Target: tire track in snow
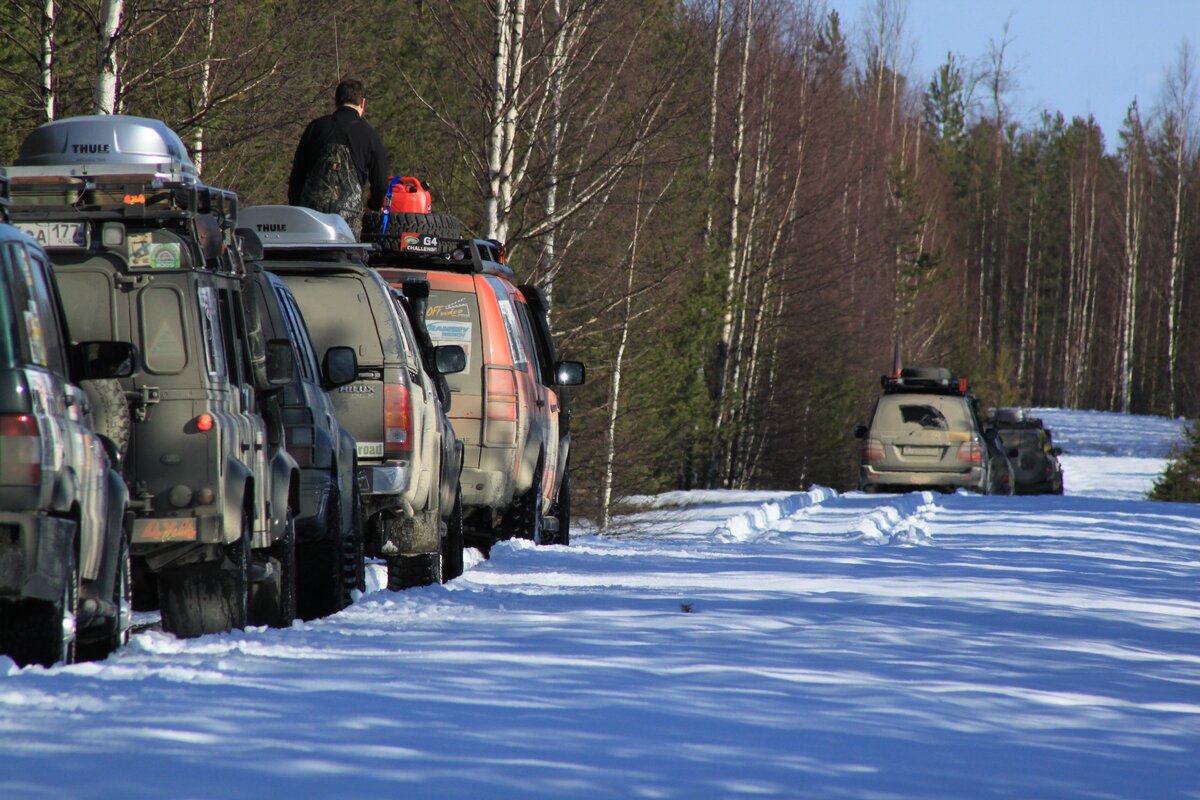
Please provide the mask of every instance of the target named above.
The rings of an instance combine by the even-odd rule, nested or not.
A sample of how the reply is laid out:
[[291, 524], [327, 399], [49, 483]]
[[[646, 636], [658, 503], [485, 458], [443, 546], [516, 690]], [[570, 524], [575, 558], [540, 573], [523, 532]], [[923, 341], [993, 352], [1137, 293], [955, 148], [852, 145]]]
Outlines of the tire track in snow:
[[943, 508], [936, 493], [928, 491], [895, 496], [893, 501], [878, 506], [859, 519], [854, 528], [858, 533], [858, 541], [870, 544], [887, 545], [932, 545], [932, 538], [928, 531], [929, 519]]
[[783, 498], [762, 503], [757, 507], [741, 513], [728, 519], [715, 530], [716, 541], [730, 543], [752, 541], [775, 534], [776, 530], [774, 523], [838, 496], [836, 490], [824, 487], [815, 486], [807, 492], [789, 495]]

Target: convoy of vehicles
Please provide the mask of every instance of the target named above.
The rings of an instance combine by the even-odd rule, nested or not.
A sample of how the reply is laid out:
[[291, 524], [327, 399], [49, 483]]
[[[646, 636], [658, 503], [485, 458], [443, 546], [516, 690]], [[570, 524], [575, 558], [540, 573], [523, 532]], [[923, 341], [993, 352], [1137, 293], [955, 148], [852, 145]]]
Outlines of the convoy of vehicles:
[[960, 488], [984, 494], [1011, 494], [1013, 485], [1011, 467], [994, 430], [983, 426], [979, 416], [979, 404], [965, 378], [956, 378], [945, 368], [905, 368], [881, 379], [883, 394], [876, 403], [870, 426], [855, 427], [855, 436], [862, 440], [859, 488], [867, 492], [931, 489], [953, 491]]
[[[283, 626], [337, 612], [364, 588], [364, 559], [385, 559], [391, 589], [451, 580], [463, 571], [463, 549], [517, 536], [542, 544], [569, 544], [571, 519], [570, 388], [584, 382], [583, 363], [559, 359], [550, 333], [548, 297], [534, 285], [515, 285], [500, 241], [460, 238], [458, 219], [431, 211], [427, 185], [412, 177], [395, 178], [385, 210], [367, 216], [361, 242], [339, 216], [286, 205], [240, 209], [236, 194], [202, 184], [179, 136], [158, 120], [114, 115], [70, 118], [41, 125], [25, 139], [16, 163], [0, 172], [0, 259], [0, 651], [23, 664], [102, 658], [127, 640], [133, 608], [160, 609], [163, 629], [184, 637], [260, 624]], [[884, 377], [870, 425], [855, 427], [862, 444], [859, 488], [868, 492], [931, 489], [995, 494], [1062, 492], [1062, 471], [1048, 429], [1020, 409], [1000, 409], [983, 419], [967, 381], [939, 368], [906, 368]]]

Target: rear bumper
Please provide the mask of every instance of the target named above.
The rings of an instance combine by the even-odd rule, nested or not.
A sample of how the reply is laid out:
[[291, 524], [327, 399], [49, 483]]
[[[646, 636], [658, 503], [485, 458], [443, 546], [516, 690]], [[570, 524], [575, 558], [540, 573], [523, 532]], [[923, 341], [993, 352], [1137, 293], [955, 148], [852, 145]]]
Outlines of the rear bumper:
[[359, 465], [357, 472], [357, 479], [360, 492], [364, 497], [375, 495], [402, 495], [408, 490], [411, 478], [411, 470], [408, 462], [377, 465]]
[[27, 514], [6, 512], [0, 514], [0, 599], [10, 600], [29, 599], [56, 601], [61, 597], [66, 580], [75, 527], [71, 521], [32, 513]]
[[859, 486], [861, 490], [882, 490], [895, 487], [900, 490], [929, 488], [954, 490], [960, 488], [983, 493], [986, 489], [984, 471], [979, 467], [974, 467], [965, 472], [937, 472], [878, 470], [869, 466], [862, 466], [860, 470]]
[[507, 472], [467, 468], [463, 468], [460, 478], [461, 493], [463, 505], [469, 508], [499, 508], [507, 506], [511, 496], [511, 483]]

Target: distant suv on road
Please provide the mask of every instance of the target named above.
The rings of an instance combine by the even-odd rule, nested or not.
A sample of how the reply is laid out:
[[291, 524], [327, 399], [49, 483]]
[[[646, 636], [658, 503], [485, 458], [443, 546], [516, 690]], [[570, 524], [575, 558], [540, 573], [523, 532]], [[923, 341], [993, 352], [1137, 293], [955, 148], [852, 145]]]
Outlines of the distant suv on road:
[[109, 379], [129, 374], [133, 361], [133, 346], [122, 342], [73, 343], [45, 251], [30, 237], [2, 222], [7, 204], [7, 179], [0, 178], [0, 651], [20, 664], [70, 662], [80, 658], [101, 658], [125, 642], [131, 622], [129, 544], [125, 517], [129, 493], [116, 469], [116, 449], [94, 432], [87, 395], [78, 384], [85, 379]]
[[331, 391], [338, 418], [357, 440], [358, 484], [364, 508], [366, 554], [387, 560], [390, 589], [441, 582], [443, 541], [453, 509], [442, 502], [440, 443], [433, 434], [436, 408], [419, 377], [422, 361], [389, 286], [364, 261], [372, 245], [358, 243], [342, 218], [293, 206], [259, 206], [245, 210], [242, 220], [260, 236], [265, 250], [264, 267], [282, 278], [298, 302], [319, 353], [350, 344], [356, 349], [358, 368], [356, 379]]
[[465, 446], [461, 486], [467, 522], [467, 541], [486, 550], [497, 540], [519, 536], [542, 544], [567, 544], [570, 510], [569, 437], [559, 391], [584, 382], [584, 365], [574, 361], [557, 361], [549, 337], [544, 297], [529, 289], [532, 300], [512, 283], [512, 272], [504, 263], [499, 243], [489, 240], [445, 240], [427, 233], [372, 256], [372, 264], [386, 280], [398, 286], [417, 276], [428, 281], [431, 289], [426, 323], [436, 344], [460, 344], [467, 352], [467, 369], [448, 378], [453, 395], [450, 417]]
[[263, 369], [255, 369], [243, 298], [245, 272], [236, 237], [238, 202], [234, 193], [202, 185], [179, 137], [160, 121], [117, 114], [64, 119], [39, 126], [24, 140], [12, 177], [14, 222], [46, 245], [74, 333], [87, 339], [132, 341], [138, 347], [135, 372], [93, 400], [102, 429], [111, 433], [124, 455], [124, 474], [131, 493], [135, 599], [144, 607], [161, 606], [163, 628], [184, 637], [256, 624], [290, 625], [294, 609], [294, 517], [299, 511], [300, 474], [296, 461], [271, 440], [259, 406], [262, 397], [291, 383], [294, 368], [290, 341], [262, 342]]
[[860, 425], [855, 428], [855, 435], [862, 440], [859, 488], [868, 492], [931, 489], [950, 491], [961, 488], [981, 493], [1011, 493], [1011, 484], [1005, 485], [1008, 469], [1003, 453], [990, 442], [996, 436], [981, 425], [976, 401], [965, 378], [954, 378], [948, 370], [940, 368], [904, 368], [895, 376], [880, 379], [884, 392], [877, 402], [869, 427]]
[[1053, 444], [1052, 432], [1045, 427], [1041, 419], [1029, 416], [1024, 408], [1001, 408], [994, 411], [990, 416], [991, 425], [995, 428], [1014, 470], [1014, 489], [1016, 494], [1063, 494], [1063, 472], [1058, 457], [1063, 451]]

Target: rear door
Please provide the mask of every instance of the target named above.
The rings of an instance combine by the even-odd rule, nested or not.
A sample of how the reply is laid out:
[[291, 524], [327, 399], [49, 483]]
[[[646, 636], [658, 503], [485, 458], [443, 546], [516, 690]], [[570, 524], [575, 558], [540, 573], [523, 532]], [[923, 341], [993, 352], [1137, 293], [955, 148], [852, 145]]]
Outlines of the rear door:
[[885, 457], [878, 467], [884, 470], [915, 472], [960, 472], [969, 470], [971, 463], [959, 458], [960, 447], [975, 440], [974, 430], [966, 403], [962, 397], [946, 395], [906, 394], [893, 394], [880, 397], [869, 435], [882, 443]]

